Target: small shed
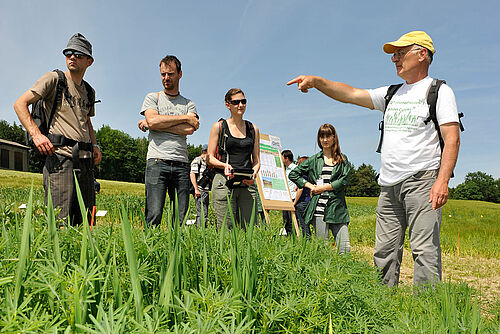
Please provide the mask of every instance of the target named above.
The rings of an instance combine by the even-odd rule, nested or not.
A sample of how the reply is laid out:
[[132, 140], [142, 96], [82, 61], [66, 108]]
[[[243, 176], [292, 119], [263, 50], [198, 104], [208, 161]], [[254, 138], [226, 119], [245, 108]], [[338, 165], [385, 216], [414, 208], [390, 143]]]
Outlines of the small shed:
[[28, 171], [28, 167], [29, 147], [18, 143], [2, 139], [0, 139], [0, 169], [6, 169], [22, 171]]

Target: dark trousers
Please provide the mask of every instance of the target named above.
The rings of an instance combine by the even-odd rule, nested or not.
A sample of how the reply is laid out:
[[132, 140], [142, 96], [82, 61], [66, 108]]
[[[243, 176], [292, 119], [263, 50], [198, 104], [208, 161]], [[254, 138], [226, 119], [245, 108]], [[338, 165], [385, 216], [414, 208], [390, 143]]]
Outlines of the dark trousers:
[[[47, 157], [43, 170], [43, 184], [45, 191], [45, 205], [47, 205], [49, 187], [54, 208], [59, 207], [61, 210], [56, 218], [64, 218], [69, 217], [70, 224], [74, 226], [81, 224], [83, 220], [80, 207], [78, 202], [73, 170], [73, 163], [71, 158], [58, 154], [54, 154]], [[92, 207], [95, 206], [95, 196], [93, 166], [93, 162], [91, 158], [80, 159], [80, 172], [77, 172], [78, 183], [90, 224]]]
[[288, 236], [292, 234], [293, 229], [292, 220], [291, 211], [282, 211], [283, 220], [284, 224], [285, 230]]
[[300, 201], [302, 202], [298, 202], [295, 206], [296, 214], [300, 226], [302, 231], [302, 235], [306, 237], [310, 237], [311, 236], [311, 232], [310, 225], [305, 223], [305, 211], [308, 204], [308, 202], [306, 202]]
[[[205, 190], [201, 190], [200, 193], [201, 193], [200, 197], [195, 197], [195, 203], [197, 212], [196, 221], [196, 226], [199, 227], [203, 226], [206, 227], [206, 223], [208, 215], [209, 199], [209, 191]], [[202, 212], [202, 208], [203, 210], [203, 215]]]
[[[175, 219], [175, 215], [178, 210], [179, 222], [182, 225], [189, 206], [189, 186], [190, 182], [189, 175], [189, 167], [187, 163], [157, 159], [148, 159], [146, 165], [145, 181], [146, 203], [146, 208], [145, 212], [146, 220], [148, 224], [156, 226], [161, 223], [162, 215], [167, 191], [172, 209], [172, 225]], [[178, 207], [175, 204], [176, 195], [177, 195]]]

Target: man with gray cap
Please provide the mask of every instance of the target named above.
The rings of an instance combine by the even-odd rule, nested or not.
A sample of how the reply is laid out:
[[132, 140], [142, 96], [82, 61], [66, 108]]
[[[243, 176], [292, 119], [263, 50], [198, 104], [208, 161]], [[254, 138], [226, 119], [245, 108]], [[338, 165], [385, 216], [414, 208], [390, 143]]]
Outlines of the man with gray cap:
[[199, 228], [202, 224], [206, 227], [206, 217], [208, 216], [209, 198], [209, 193], [211, 181], [206, 171], [208, 172], [206, 163], [208, 144], [203, 144], [201, 151], [201, 155], [193, 159], [191, 163], [190, 179], [194, 189], [194, 195], [197, 213], [196, 220], [196, 224]]
[[[84, 75], [88, 67], [92, 65], [93, 61], [91, 44], [82, 34], [76, 33], [69, 40], [67, 46], [63, 51], [66, 60], [67, 72], [57, 71], [49, 72], [44, 75], [14, 103], [14, 109], [19, 119], [33, 140], [34, 144], [41, 154], [46, 155], [45, 163], [43, 169], [43, 183], [45, 191], [45, 204], [47, 200], [49, 188], [54, 206], [61, 209], [58, 218], [64, 218], [69, 217], [71, 225], [78, 225], [83, 221], [77, 198], [73, 172], [75, 171], [86, 208], [90, 211], [95, 204], [95, 198], [93, 166], [101, 161], [101, 153], [97, 144], [91, 120], [95, 113], [94, 106], [95, 92], [90, 85], [83, 80]], [[48, 133], [43, 133], [34, 120], [27, 107], [36, 103], [42, 103], [48, 124]]]
[[[386, 53], [390, 54], [398, 75], [405, 81], [389, 98], [387, 86], [371, 90], [355, 88], [344, 83], [330, 81], [321, 77], [300, 75], [286, 84], [290, 85], [296, 83], [303, 93], [314, 87], [334, 100], [346, 103], [350, 103], [384, 112], [383, 139], [381, 146], [381, 165], [379, 181], [381, 191], [377, 207], [376, 234], [374, 257], [375, 265], [381, 269], [384, 283], [390, 286], [398, 285], [406, 229], [409, 228], [409, 238], [414, 260], [414, 281], [416, 285], [433, 283], [441, 278], [441, 252], [439, 236], [441, 221], [441, 208], [448, 200], [448, 183], [456, 162], [460, 143], [459, 136], [459, 120], [454, 93], [446, 83], [440, 86], [436, 104], [436, 125], [428, 121], [432, 104], [427, 101], [427, 93], [434, 80], [428, 76], [428, 70], [435, 52], [432, 39], [423, 31], [413, 31], [401, 36], [398, 40], [384, 44], [383, 49]], [[444, 142], [441, 152], [438, 128]]]

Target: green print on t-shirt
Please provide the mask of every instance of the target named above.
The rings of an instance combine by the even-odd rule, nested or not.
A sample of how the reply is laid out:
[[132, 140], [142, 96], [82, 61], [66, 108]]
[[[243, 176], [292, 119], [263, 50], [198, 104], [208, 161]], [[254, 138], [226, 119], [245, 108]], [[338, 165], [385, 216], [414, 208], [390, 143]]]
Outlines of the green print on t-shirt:
[[417, 101], [392, 101], [387, 110], [384, 121], [384, 131], [410, 132], [416, 130], [420, 126], [423, 119], [421, 115], [415, 111], [419, 108], [427, 108], [426, 101], [424, 98]]

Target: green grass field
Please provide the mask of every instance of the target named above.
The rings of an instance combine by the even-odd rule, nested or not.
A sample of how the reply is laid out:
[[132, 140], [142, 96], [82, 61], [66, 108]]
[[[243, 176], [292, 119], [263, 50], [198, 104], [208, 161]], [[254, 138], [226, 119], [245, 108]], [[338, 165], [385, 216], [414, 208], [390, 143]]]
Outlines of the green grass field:
[[[246, 233], [237, 229], [232, 231], [186, 227], [172, 231], [168, 229], [143, 230], [144, 185], [102, 180], [97, 202], [98, 210], [108, 210], [108, 214], [97, 221], [98, 226], [91, 231], [84, 226], [56, 231], [57, 222], [43, 204], [41, 175], [0, 170], [0, 215], [2, 223], [0, 248], [0, 332], [76, 332], [95, 333], [122, 332], [145, 333], [157, 332], [174, 333], [300, 333], [500, 333], [500, 300], [497, 294], [490, 294], [485, 302], [482, 287], [448, 282], [438, 285], [435, 290], [413, 291], [411, 284], [404, 284], [397, 290], [388, 289], [378, 282], [377, 273], [366, 254], [357, 253], [356, 249], [373, 247], [376, 198], [347, 198], [351, 216], [350, 233], [354, 252], [346, 256], [337, 256], [334, 245], [314, 239], [309, 242], [277, 235], [282, 223], [280, 211], [271, 211], [271, 225], [265, 230], [261, 225]], [[441, 235], [444, 259], [457, 264], [466, 256], [476, 262], [499, 263], [500, 204], [466, 201], [450, 201], [444, 208]], [[17, 206], [26, 202], [34, 214], [26, 216]], [[32, 182], [34, 187], [32, 205], [28, 204]], [[209, 220], [214, 223], [213, 211], [209, 211]], [[189, 218], [194, 218], [193, 202]], [[461, 244], [457, 250], [457, 236]]]
[[[500, 259], [500, 204], [476, 201], [450, 200], [443, 209], [443, 215], [441, 235], [441, 241], [443, 252], [457, 254], [457, 246], [461, 255], [477, 256]], [[105, 180], [98, 180], [101, 184], [101, 192], [97, 198], [97, 209], [110, 211], [109, 216], [104, 221], [118, 219], [119, 201], [124, 200], [131, 209], [144, 207], [144, 184], [120, 182]], [[374, 246], [375, 210], [377, 198], [348, 198], [349, 209], [352, 221], [349, 227], [352, 245], [357, 243], [368, 246]], [[41, 174], [27, 173], [4, 170], [0, 170], [0, 180], [1, 188], [13, 188], [8, 191], [2, 191], [3, 196], [11, 199], [20, 204], [26, 202], [29, 188], [32, 183], [38, 192], [42, 193], [42, 181]], [[280, 214], [272, 213], [273, 222], [280, 225]], [[191, 206], [190, 219], [195, 219], [194, 201]], [[215, 216], [210, 216], [212, 223]], [[6, 203], [7, 199], [0, 201]]]

